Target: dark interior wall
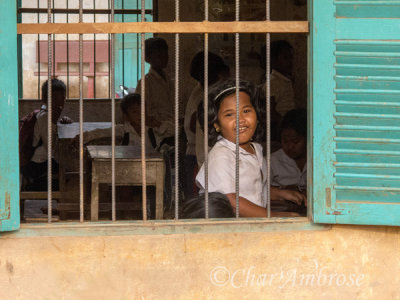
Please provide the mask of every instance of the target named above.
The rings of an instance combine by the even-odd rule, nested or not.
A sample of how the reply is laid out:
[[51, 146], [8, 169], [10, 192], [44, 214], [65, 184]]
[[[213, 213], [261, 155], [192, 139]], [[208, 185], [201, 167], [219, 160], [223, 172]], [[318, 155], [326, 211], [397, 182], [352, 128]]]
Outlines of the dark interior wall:
[[[296, 100], [298, 107], [305, 107], [307, 102], [307, 36], [300, 34], [272, 34], [271, 40], [286, 39], [293, 45], [295, 55], [294, 59], [293, 78]], [[204, 35], [192, 34], [180, 34], [180, 102], [184, 106], [196, 82], [190, 77], [189, 70], [192, 57], [199, 51], [203, 50], [204, 44]], [[257, 56], [260, 51], [261, 45], [265, 43], [265, 35], [244, 35], [240, 36], [241, 43], [240, 50], [241, 78], [261, 84], [263, 71], [260, 66]], [[283, 20], [307, 20], [307, 9], [306, 0], [271, 0], [271, 18], [276, 21]], [[222, 56], [231, 68], [231, 76], [235, 75], [234, 54], [234, 35], [225, 36], [221, 35], [209, 35], [209, 50]], [[202, 21], [204, 17], [204, 0], [180, 0], [180, 21]], [[234, 1], [209, 0], [210, 14], [210, 21], [234, 20]], [[265, 17], [265, 0], [249, 0], [241, 2], [241, 20], [260, 20]], [[175, 21], [175, 0], [158, 0], [158, 21], [163, 21]], [[170, 58], [167, 72], [171, 78], [175, 78], [175, 36], [171, 34], [158, 35], [166, 39], [170, 50]], [[226, 8], [227, 13], [216, 13], [221, 2], [229, 3]]]

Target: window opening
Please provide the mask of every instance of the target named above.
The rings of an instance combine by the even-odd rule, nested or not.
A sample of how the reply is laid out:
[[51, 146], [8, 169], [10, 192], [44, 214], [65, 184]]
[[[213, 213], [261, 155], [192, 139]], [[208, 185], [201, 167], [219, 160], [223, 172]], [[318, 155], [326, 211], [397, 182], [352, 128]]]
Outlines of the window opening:
[[[57, 46], [59, 31], [53, 31], [56, 14], [64, 14], [66, 18], [65, 30], [60, 26], [61, 33], [66, 35], [66, 62], [67, 96], [73, 84], [70, 79], [71, 52], [69, 35], [78, 33], [79, 121], [78, 140], [79, 166], [77, 172], [79, 176], [79, 221], [86, 221], [85, 211], [90, 207], [92, 220], [98, 219], [99, 201], [90, 203], [89, 185], [86, 179], [90, 176], [101, 176], [94, 174], [95, 163], [93, 159], [97, 155], [112, 167], [104, 170], [111, 181], [111, 221], [117, 221], [117, 186], [125, 183], [116, 180], [117, 172], [125, 151], [117, 145], [117, 113], [116, 106], [120, 101], [116, 99], [118, 87], [116, 83], [116, 41], [120, 34], [122, 45], [122, 86], [125, 86], [125, 49], [126, 39], [136, 33], [135, 41], [138, 47], [138, 38], [140, 33], [140, 78], [144, 78], [148, 70], [145, 65], [146, 49], [145, 39], [150, 35], [142, 31], [151, 31], [158, 35], [169, 33], [174, 35], [175, 44], [169, 36], [170, 56], [174, 58], [173, 77], [174, 105], [173, 128], [173, 149], [163, 154], [160, 161], [172, 163], [173, 176], [168, 179], [175, 180], [174, 188], [170, 196], [174, 195], [174, 219], [180, 219], [180, 203], [183, 199], [180, 179], [183, 172], [182, 163], [183, 152], [180, 147], [182, 136], [181, 116], [184, 109], [181, 98], [185, 96], [182, 82], [184, 73], [182, 63], [187, 58], [182, 50], [182, 42], [186, 33], [197, 33], [205, 43], [201, 46], [204, 51], [204, 67], [203, 105], [204, 112], [208, 111], [209, 75], [210, 54], [209, 33], [213, 40], [218, 34], [225, 41], [232, 40], [234, 46], [230, 49], [232, 56], [234, 74], [236, 102], [236, 124], [240, 123], [240, 99], [242, 73], [241, 60], [245, 55], [251, 55], [255, 52], [242, 52], [243, 46], [241, 37], [245, 36], [246, 40], [255, 41], [256, 33], [265, 35], [266, 44], [264, 52], [266, 73], [265, 100], [266, 143], [265, 156], [268, 167], [266, 174], [267, 186], [267, 195], [266, 200], [267, 217], [271, 217], [270, 180], [269, 168], [271, 159], [271, 130], [270, 126], [271, 98], [270, 74], [271, 32], [287, 32], [308, 33], [306, 22], [284, 22], [285, 24], [270, 23], [270, 1], [265, 1], [266, 23], [254, 23], [241, 21], [241, 4], [240, 0], [235, 0], [234, 13], [235, 23], [229, 24], [236, 29], [228, 28], [228, 23], [221, 22], [221, 28], [215, 23], [209, 25], [209, 1], [204, 1], [204, 19], [206, 23], [193, 22], [192, 24], [181, 22], [181, 9], [185, 2], [175, 1], [174, 23], [165, 23], [163, 28], [156, 23], [146, 28], [145, 25], [149, 11], [146, 5], [147, 1], [141, 0], [140, 9], [136, 0], [136, 10], [126, 9], [124, 1], [121, 2], [121, 9], [117, 11], [113, 0], [107, 9], [96, 9], [96, 1], [93, 1], [93, 9], [83, 9], [83, 2], [80, 0], [78, 10], [68, 7], [68, 0], [65, 9], [55, 9], [55, 0], [48, 0], [47, 9], [48, 27], [34, 27], [38, 32], [37, 52], [38, 66], [38, 90], [41, 86], [40, 71], [43, 54], [42, 41], [47, 48], [47, 79], [50, 80], [56, 76], [58, 71], [56, 63], [59, 58]], [[96, 65], [100, 56], [96, 50], [102, 41], [95, 38], [99, 31], [99, 27], [101, 34], [110, 37], [103, 42], [108, 43], [107, 59], [108, 69], [108, 91], [111, 107], [111, 123], [108, 128], [111, 132], [110, 148], [86, 147], [85, 140], [87, 111], [84, 107], [84, 80], [86, 59], [85, 52], [85, 35], [93, 33], [93, 53], [94, 67], [89, 71], [93, 73], [94, 85], [93, 97], [96, 98], [96, 84], [99, 74]], [[146, 104], [147, 90], [147, 80], [141, 80], [140, 92], [142, 99], [140, 103], [140, 158], [142, 197], [142, 218], [147, 221], [149, 208], [153, 205], [148, 197], [148, 184], [154, 184], [149, 166], [152, 166], [153, 153], [146, 153], [147, 125], [148, 108]], [[52, 124], [52, 105], [57, 105], [52, 97], [52, 84], [48, 84], [48, 108], [47, 187], [47, 206], [48, 222], [52, 222], [53, 184], [52, 175], [53, 167], [52, 162], [54, 150], [52, 144], [52, 128], [59, 125]], [[241, 150], [239, 143], [241, 126], [235, 126], [235, 215], [239, 219], [240, 203], [239, 154]], [[209, 147], [208, 132], [204, 133], [205, 189], [204, 201], [205, 207], [205, 218], [210, 218], [208, 169], [208, 151]], [[134, 15], [133, 21], [144, 21], [137, 23], [137, 29], [129, 23], [120, 28], [114, 17], [121, 17], [122, 23], [130, 12]], [[77, 15], [82, 29], [77, 30], [66, 26], [70, 24], [69, 13]], [[98, 15], [108, 15], [110, 24], [95, 24]], [[84, 14], [92, 14], [94, 23], [84, 23]], [[40, 14], [45, 12], [37, 3], [36, 16], [40, 24]], [[204, 128], [208, 127], [208, 114], [205, 112], [202, 120]], [[84, 162], [89, 160], [88, 153], [92, 155], [92, 169]], [[92, 184], [92, 193], [99, 195], [99, 187]], [[29, 34], [29, 28], [20, 26], [20, 33]], [[19, 8], [20, 13], [32, 12], [31, 8]], [[47, 33], [47, 41], [40, 40], [40, 33]], [[211, 10], [215, 9], [222, 2], [212, 1], [213, 5]], [[110, 156], [99, 155], [108, 151], [103, 149], [110, 149]], [[156, 210], [163, 206], [163, 202], [155, 204]], [[139, 70], [139, 64], [130, 70]], [[65, 174], [59, 176], [64, 180]], [[135, 62], [139, 61], [138, 54]]]

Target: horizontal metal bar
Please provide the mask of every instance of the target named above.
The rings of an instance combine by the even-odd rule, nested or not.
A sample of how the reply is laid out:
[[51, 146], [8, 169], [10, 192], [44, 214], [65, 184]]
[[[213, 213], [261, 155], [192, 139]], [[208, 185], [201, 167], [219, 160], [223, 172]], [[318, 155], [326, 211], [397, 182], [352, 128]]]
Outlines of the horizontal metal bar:
[[[24, 13], [39, 13], [47, 14], [48, 12], [47, 8], [19, 8], [17, 12], [21, 14]], [[72, 9], [60, 8], [58, 9], [51, 9], [51, 13], [56, 14], [79, 14], [79, 9]], [[111, 14], [111, 10], [109, 9], [83, 9], [83, 14], [107, 14], [105, 15]], [[138, 14], [138, 16], [141, 12], [141, 10], [139, 9], [115, 9], [114, 12], [116, 14]], [[154, 12], [150, 9], [146, 9], [146, 14], [151, 14]]]
[[334, 141], [339, 142], [346, 142], [371, 143], [376, 143], [389, 144], [387, 143], [396, 144], [400, 144], [400, 139], [396, 139], [376, 138], [363, 138], [345, 137], [334, 137]]
[[400, 66], [398, 65], [385, 65], [367, 64], [349, 64], [335, 63], [334, 66], [336, 68], [349, 68], [354, 69], [352, 68], [365, 69], [385, 69], [396, 70], [400, 70]]
[[370, 118], [379, 119], [400, 119], [400, 115], [388, 114], [375, 114], [355, 113], [349, 113], [337, 112], [333, 114], [336, 117], [356, 118], [363, 118], [372, 119]]
[[360, 57], [400, 57], [400, 53], [392, 52], [361, 52], [343, 51], [336, 51], [334, 52], [336, 56], [346, 56], [351, 57], [355, 56]]
[[400, 107], [400, 102], [382, 102], [370, 101], [372, 102], [366, 101], [360, 101], [342, 100], [337, 100], [333, 102], [337, 105], [348, 105], [353, 106], [351, 105], [360, 106], [371, 106], [390, 107]]
[[381, 155], [396, 156], [400, 156], [400, 151], [396, 151], [376, 150], [368, 150], [350, 149], [337, 149], [333, 152], [336, 154], [351, 154], [370, 155]]
[[205, 21], [201, 22], [137, 22], [115, 23], [79, 23], [27, 24], [17, 24], [17, 34], [91, 34], [133, 33], [225, 33], [309, 33], [309, 23], [306, 21], [274, 21], [224, 22], [210, 22]]
[[400, 95], [400, 90], [392, 90], [372, 89], [340, 89], [336, 88], [335, 87], [334, 92], [337, 93], [344, 94], [342, 93], [351, 94], [386, 94]]
[[334, 188], [336, 190], [350, 190], [369, 191], [375, 191], [394, 192], [400, 192], [400, 188], [388, 187], [380, 187], [362, 186], [343, 186], [335, 185]]
[[398, 126], [374, 126], [354, 125], [334, 125], [334, 128], [338, 130], [348, 130], [375, 131], [400, 131], [400, 127]]
[[334, 176], [337, 177], [355, 178], [366, 179], [387, 179], [392, 180], [390, 179], [396, 180], [400, 179], [400, 175], [388, 175], [370, 174], [360, 174], [342, 173], [334, 173]]
[[367, 168], [400, 168], [400, 164], [396, 163], [357, 163], [341, 162], [337, 162], [333, 164], [336, 167], [348, 167]]

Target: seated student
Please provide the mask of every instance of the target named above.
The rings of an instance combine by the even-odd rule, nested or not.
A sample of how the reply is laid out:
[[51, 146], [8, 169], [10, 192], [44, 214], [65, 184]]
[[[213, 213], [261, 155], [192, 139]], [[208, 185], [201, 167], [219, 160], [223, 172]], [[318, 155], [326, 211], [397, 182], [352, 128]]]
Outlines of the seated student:
[[307, 184], [307, 115], [305, 109], [296, 109], [288, 112], [283, 118], [281, 126], [281, 142], [282, 148], [271, 155], [271, 185], [276, 187], [285, 188], [295, 188], [301, 191], [305, 191]]
[[[196, 155], [204, 156], [204, 134], [200, 127], [199, 122], [197, 119], [197, 109], [199, 104], [203, 103], [204, 97], [204, 50], [196, 54], [192, 60], [191, 64], [190, 73], [191, 77], [195, 79], [198, 83], [192, 92], [187, 103], [186, 108], [184, 122], [184, 128], [187, 140], [185, 163], [185, 197], [188, 198], [193, 196], [194, 192], [194, 173], [196, 169]], [[209, 68], [208, 85], [211, 86], [220, 79], [225, 77], [229, 77], [229, 67], [226, 65], [221, 57], [209, 51], [208, 57], [209, 63]]]
[[[209, 193], [208, 203], [209, 207], [209, 218], [231, 218], [235, 217], [233, 209], [228, 199], [224, 194], [218, 193]], [[184, 219], [198, 219], [205, 218], [205, 194], [200, 194], [199, 196], [186, 200], [182, 206], [180, 216]]]
[[[166, 140], [170, 145], [174, 140], [170, 138], [175, 135], [174, 118], [175, 115], [174, 110], [175, 104], [173, 94], [173, 90], [174, 90], [172, 82], [165, 72], [164, 70], [167, 66], [168, 62], [168, 46], [165, 40], [161, 38], [150, 38], [145, 41], [145, 61], [150, 64], [151, 68], [145, 77], [145, 92], [146, 114], [146, 125], [151, 128], [157, 129], [162, 140]], [[140, 79], [135, 90], [136, 94], [141, 94], [141, 87], [142, 83]]]
[[[293, 64], [293, 49], [289, 42], [281, 40], [271, 42], [271, 48], [270, 52], [271, 56], [271, 66], [270, 89], [271, 95], [274, 99], [274, 105], [276, 110], [282, 118], [289, 110], [296, 108], [292, 79], [291, 81]], [[266, 48], [264, 45], [261, 49], [261, 59], [260, 63], [261, 67], [265, 69], [266, 65], [265, 64]], [[265, 94], [265, 83], [261, 86]]]
[[[121, 100], [120, 105], [124, 120], [124, 124], [115, 124], [115, 132], [116, 138], [121, 139], [123, 145], [128, 145], [141, 146], [141, 96], [138, 94], [128, 94]], [[111, 128], [105, 129], [97, 129], [83, 133], [84, 143], [85, 144], [93, 140], [99, 139], [107, 137], [111, 137]], [[150, 129], [146, 125], [145, 130], [147, 134], [145, 139], [146, 149], [152, 149], [157, 147], [157, 143], [160, 139], [155, 137], [158, 136], [157, 132]], [[79, 146], [79, 136], [76, 136], [73, 141], [75, 148]]]
[[[232, 206], [236, 209], [236, 188], [235, 184], [236, 172], [236, 128], [239, 126], [239, 200], [239, 215], [243, 217], [267, 217], [266, 207], [267, 189], [266, 175], [267, 169], [266, 162], [262, 152], [262, 146], [256, 142], [263, 135], [262, 128], [258, 122], [259, 114], [256, 98], [256, 89], [251, 83], [241, 82], [239, 86], [239, 124], [236, 124], [236, 86], [235, 81], [228, 80], [217, 85], [209, 92], [209, 122], [208, 127], [210, 143], [213, 147], [209, 153], [208, 168], [208, 192], [220, 192], [227, 196]], [[270, 194], [271, 200], [288, 200], [300, 205], [306, 198], [297, 191], [281, 189], [271, 187]], [[205, 188], [205, 173], [203, 164], [196, 178], [202, 194]]]
[[[48, 95], [48, 80], [42, 86], [42, 104], [40, 109], [36, 114], [36, 121], [34, 125], [33, 136], [33, 141], [32, 145], [35, 149], [33, 155], [28, 163], [20, 168], [25, 180], [29, 182], [25, 190], [47, 190], [47, 171], [48, 149], [48, 113], [47, 109]], [[71, 119], [65, 116], [59, 120], [60, 117], [65, 104], [66, 94], [66, 86], [61, 80], [55, 79], [51, 79], [52, 89], [52, 133], [51, 137], [52, 141], [52, 172], [55, 176], [58, 172], [58, 155], [57, 132], [57, 120], [65, 124], [72, 123]], [[56, 180], [53, 181], [54, 189], [58, 189]]]

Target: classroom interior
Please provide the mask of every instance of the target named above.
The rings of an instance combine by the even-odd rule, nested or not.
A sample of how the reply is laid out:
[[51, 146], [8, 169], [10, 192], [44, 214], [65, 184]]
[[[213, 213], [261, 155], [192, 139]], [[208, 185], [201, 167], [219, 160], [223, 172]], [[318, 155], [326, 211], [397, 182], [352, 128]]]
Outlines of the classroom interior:
[[[58, 185], [54, 190], [51, 211], [52, 221], [75, 221], [80, 219], [80, 198], [79, 149], [73, 146], [79, 129], [80, 112], [79, 99], [82, 92], [83, 104], [83, 121], [88, 129], [110, 128], [114, 110], [116, 126], [125, 123], [120, 107], [123, 96], [134, 91], [141, 76], [140, 34], [116, 34], [113, 46], [108, 34], [83, 34], [83, 84], [81, 90], [79, 83], [79, 38], [77, 34], [53, 34], [52, 78], [56, 78], [66, 83], [66, 100], [62, 115], [70, 118], [75, 125], [59, 125], [57, 131], [58, 139], [59, 170], [56, 178]], [[204, 34], [180, 34], [179, 75], [179, 119], [183, 121], [179, 125], [179, 174], [176, 178], [173, 152], [167, 152], [149, 155], [150, 175], [147, 185], [147, 212], [149, 219], [174, 219], [176, 198], [182, 206], [188, 197], [185, 193], [185, 154], [186, 140], [183, 126], [187, 103], [198, 82], [189, 74], [193, 57], [204, 49]], [[102, 137], [86, 143], [84, 147], [83, 174], [84, 220], [112, 220], [112, 182], [105, 183], [100, 177], [111, 178], [111, 162], [100, 155], [108, 151], [112, 142], [110, 137]], [[42, 86], [48, 78], [48, 48], [47, 35], [28, 34], [20, 36], [21, 52], [19, 58], [19, 120], [41, 106]], [[293, 52], [290, 80], [293, 89], [295, 108], [307, 110], [308, 52], [308, 34], [286, 33], [282, 34], [271, 34], [271, 42], [284, 40], [291, 45]], [[265, 83], [265, 54], [266, 34], [253, 33], [240, 35], [240, 79], [251, 82], [260, 88]], [[142, 189], [140, 184], [122, 180], [116, 183], [116, 220], [143, 220]], [[46, 222], [48, 218], [47, 190], [43, 189], [41, 194], [29, 189], [21, 175], [21, 221], [26, 222]], [[307, 21], [307, 0], [270, 0], [271, 21]], [[230, 78], [235, 79], [235, 34], [209, 34], [209, 51], [220, 56], [230, 69]], [[21, 23], [43, 23], [47, 21], [47, 1], [30, 1], [22, 0], [17, 12]], [[171, 22], [175, 20], [174, 0], [154, 0], [146, 2], [146, 21]], [[83, 22], [109, 22], [110, 1], [83, 0]], [[78, 21], [78, 1], [53, 0], [53, 22], [66, 23]], [[209, 0], [209, 21], [233, 21], [235, 17], [235, 2], [226, 0]], [[265, 21], [265, 0], [240, 0], [240, 21]], [[115, 22], [134, 22], [140, 20], [140, 1], [115, 0], [115, 8], [120, 12], [115, 15]], [[204, 0], [180, 0], [180, 21], [195, 22], [204, 20]], [[163, 38], [168, 46], [168, 63], [165, 69], [166, 76], [175, 84], [175, 34], [155, 34], [147, 33], [146, 38]], [[122, 178], [140, 176], [141, 159], [129, 160], [118, 160], [116, 174]], [[272, 152], [280, 149], [279, 127], [276, 131]], [[115, 54], [115, 71], [111, 77], [110, 46]], [[112, 78], [115, 86], [115, 108], [111, 108]], [[197, 197], [198, 189], [193, 178], [192, 194], [190, 198]], [[301, 213], [289, 212], [286, 216], [305, 216], [304, 206]], [[115, 141], [115, 145], [121, 145], [123, 139], [118, 136]], [[118, 153], [124, 157], [126, 149], [119, 148]], [[140, 148], [133, 150], [140, 157]], [[146, 74], [151, 67], [146, 63]], [[177, 184], [179, 193], [175, 193]]]

